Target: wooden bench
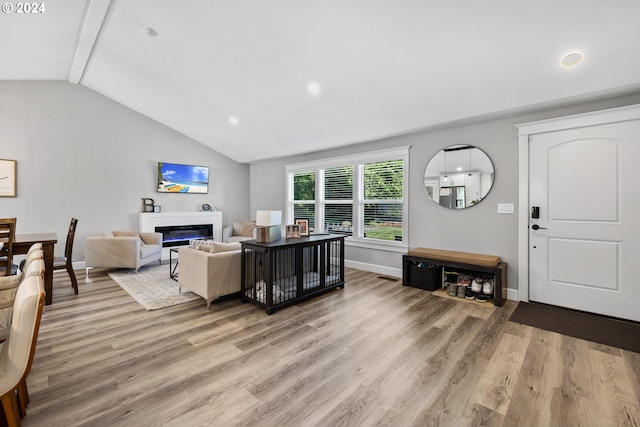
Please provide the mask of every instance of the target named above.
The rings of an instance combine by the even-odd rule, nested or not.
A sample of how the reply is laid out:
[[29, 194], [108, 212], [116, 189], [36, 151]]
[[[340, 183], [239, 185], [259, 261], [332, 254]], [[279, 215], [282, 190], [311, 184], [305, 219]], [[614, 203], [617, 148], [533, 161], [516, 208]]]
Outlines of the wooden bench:
[[506, 300], [507, 278], [507, 263], [501, 261], [500, 257], [496, 256], [445, 250], [426, 248], [418, 248], [410, 249], [407, 254], [403, 255], [403, 285], [407, 286], [411, 283], [410, 270], [411, 263], [422, 263], [454, 268], [483, 273], [489, 273], [494, 275], [494, 302], [496, 306], [502, 306]]

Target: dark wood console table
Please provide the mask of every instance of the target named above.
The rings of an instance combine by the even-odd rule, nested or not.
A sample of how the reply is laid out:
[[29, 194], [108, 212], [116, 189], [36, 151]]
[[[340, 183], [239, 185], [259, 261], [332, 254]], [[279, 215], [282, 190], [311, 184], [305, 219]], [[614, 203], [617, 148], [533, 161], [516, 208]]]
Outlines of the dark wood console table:
[[267, 314], [271, 314], [278, 310], [338, 287], [344, 287], [344, 235], [312, 235], [307, 237], [281, 239], [273, 242], [263, 243], [254, 240], [242, 241], [241, 282], [241, 301], [252, 302], [266, 308]]
[[507, 283], [507, 263], [501, 262], [499, 257], [487, 255], [422, 248], [411, 249], [408, 254], [403, 255], [403, 285], [409, 285], [410, 281], [410, 265], [415, 262], [455, 268], [469, 271], [493, 274], [495, 278], [494, 281], [494, 302], [496, 306], [503, 306], [506, 299]]

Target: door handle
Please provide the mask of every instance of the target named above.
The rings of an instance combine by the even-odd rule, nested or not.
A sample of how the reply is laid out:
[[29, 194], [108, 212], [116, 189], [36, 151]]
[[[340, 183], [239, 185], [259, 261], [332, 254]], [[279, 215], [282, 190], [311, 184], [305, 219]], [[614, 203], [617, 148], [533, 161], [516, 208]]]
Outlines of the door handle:
[[546, 229], [545, 227], [541, 227], [537, 224], [533, 224], [531, 227], [533, 230]]

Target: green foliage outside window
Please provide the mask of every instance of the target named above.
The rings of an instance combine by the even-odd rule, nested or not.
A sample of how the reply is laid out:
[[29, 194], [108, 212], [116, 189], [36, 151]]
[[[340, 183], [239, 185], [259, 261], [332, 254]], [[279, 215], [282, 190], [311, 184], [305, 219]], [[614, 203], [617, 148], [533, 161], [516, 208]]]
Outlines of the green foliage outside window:
[[402, 199], [403, 187], [403, 164], [402, 160], [395, 160], [366, 164], [364, 168], [364, 188], [365, 192], [364, 197], [366, 200], [379, 199]]
[[294, 175], [293, 190], [294, 200], [315, 200], [315, 172], [309, 172], [307, 173], [298, 173]]

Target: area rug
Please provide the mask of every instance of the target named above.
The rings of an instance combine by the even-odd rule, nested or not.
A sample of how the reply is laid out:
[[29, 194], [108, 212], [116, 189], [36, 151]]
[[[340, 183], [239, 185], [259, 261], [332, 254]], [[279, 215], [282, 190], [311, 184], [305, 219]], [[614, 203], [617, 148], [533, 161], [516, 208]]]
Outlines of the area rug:
[[161, 265], [159, 266], [144, 266], [136, 273], [134, 269], [110, 272], [109, 276], [131, 296], [135, 300], [147, 310], [155, 310], [188, 302], [201, 298], [200, 296], [183, 288], [181, 293], [179, 293], [179, 287], [177, 282], [169, 277], [169, 269], [168, 265]]
[[635, 352], [640, 354], [640, 323], [626, 321], [599, 315], [537, 303], [519, 303], [509, 320], [514, 322], [523, 324], [573, 337], [587, 340]]

